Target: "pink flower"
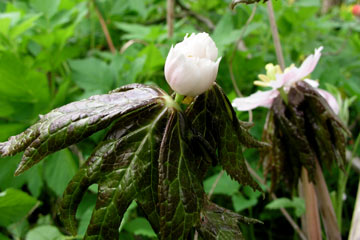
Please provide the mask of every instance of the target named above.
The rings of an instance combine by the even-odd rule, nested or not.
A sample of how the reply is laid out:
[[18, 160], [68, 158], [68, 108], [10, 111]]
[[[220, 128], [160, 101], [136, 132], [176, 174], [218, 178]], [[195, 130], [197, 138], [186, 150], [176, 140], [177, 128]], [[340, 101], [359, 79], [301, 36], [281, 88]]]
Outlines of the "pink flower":
[[240, 111], [247, 111], [255, 108], [260, 106], [270, 108], [274, 100], [280, 93], [278, 89], [283, 88], [285, 92], [288, 92], [293, 85], [298, 81], [303, 80], [316, 89], [321, 96], [327, 101], [329, 105], [337, 115], [339, 111], [339, 106], [334, 97], [328, 92], [322, 89], [318, 89], [319, 83], [316, 81], [306, 78], [315, 68], [320, 58], [323, 47], [319, 47], [321, 48], [316, 49], [314, 54], [307, 57], [300, 67], [291, 66], [290, 68], [286, 69], [284, 73], [276, 74], [275, 80], [266, 83], [266, 85], [272, 88], [272, 90], [264, 91], [258, 91], [248, 97], [240, 98], [236, 98], [232, 103], [233, 107], [234, 107]]

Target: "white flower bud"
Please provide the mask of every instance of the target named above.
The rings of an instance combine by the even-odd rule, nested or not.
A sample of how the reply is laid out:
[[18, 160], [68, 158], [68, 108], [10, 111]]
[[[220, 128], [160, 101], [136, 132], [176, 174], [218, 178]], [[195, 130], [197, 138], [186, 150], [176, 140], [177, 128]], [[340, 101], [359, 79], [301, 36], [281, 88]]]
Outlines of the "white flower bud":
[[189, 37], [185, 36], [184, 40], [171, 48], [166, 60], [165, 67], [165, 78], [172, 89], [179, 94], [189, 96], [196, 96], [208, 90], [216, 79], [219, 65], [221, 58], [217, 59], [218, 54], [218, 50], [214, 42], [207, 33], [201, 33], [197, 34], [193, 34]]

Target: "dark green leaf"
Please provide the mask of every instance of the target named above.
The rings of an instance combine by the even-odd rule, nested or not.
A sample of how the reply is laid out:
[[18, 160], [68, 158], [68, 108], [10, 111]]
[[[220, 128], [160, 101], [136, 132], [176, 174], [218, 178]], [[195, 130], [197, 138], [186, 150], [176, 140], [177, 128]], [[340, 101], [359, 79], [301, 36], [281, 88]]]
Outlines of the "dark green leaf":
[[65, 191], [61, 207], [61, 218], [67, 228], [71, 233], [75, 234], [77, 229], [75, 219], [76, 209], [83, 195], [88, 187], [96, 181], [99, 185], [98, 199], [87, 232], [86, 239], [116, 239], [121, 221], [123, 215], [133, 199], [137, 199], [139, 204], [143, 209], [152, 223], [156, 223], [155, 228], [159, 228], [159, 218], [157, 214], [156, 199], [156, 194], [157, 180], [156, 175], [152, 175], [152, 171], [157, 171], [157, 161], [162, 132], [165, 126], [167, 114], [167, 109], [162, 106], [155, 105], [134, 114], [126, 115], [119, 119], [109, 132], [107, 136], [72, 180]]
[[69, 150], [65, 148], [64, 150], [57, 152], [52, 155], [48, 157], [48, 161], [45, 161], [43, 165], [44, 169], [44, 178], [46, 182], [48, 187], [54, 191], [58, 196], [61, 196], [66, 188], [67, 185], [78, 169], [74, 160]]
[[181, 112], [173, 112], [170, 117], [166, 127], [160, 150], [159, 165], [159, 188], [158, 188], [160, 208], [160, 239], [186, 239], [190, 231], [199, 221], [199, 215], [204, 199], [204, 194], [202, 185], [197, 173], [198, 167], [195, 161], [196, 157], [188, 143], [189, 129], [186, 125], [186, 120]]
[[242, 149], [242, 145], [249, 147], [267, 147], [267, 145], [258, 141], [252, 137], [246, 128], [241, 126], [231, 105], [226, 96], [218, 85], [216, 83], [213, 87], [205, 93], [197, 97], [187, 110], [187, 115], [192, 124], [195, 133], [206, 139], [209, 144], [215, 149], [217, 149], [219, 162], [229, 175], [243, 185], [248, 185], [255, 189], [261, 190], [257, 183], [253, 180], [248, 171], [244, 159]]

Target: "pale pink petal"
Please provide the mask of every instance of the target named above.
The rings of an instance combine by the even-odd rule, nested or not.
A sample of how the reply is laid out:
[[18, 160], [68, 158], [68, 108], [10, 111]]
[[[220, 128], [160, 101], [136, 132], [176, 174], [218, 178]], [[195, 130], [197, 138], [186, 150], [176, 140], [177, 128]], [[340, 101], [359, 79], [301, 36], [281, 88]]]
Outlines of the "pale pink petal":
[[313, 80], [309, 79], [304, 79], [304, 81], [314, 88], [318, 88], [319, 84], [318, 81]]
[[274, 100], [279, 94], [280, 93], [276, 90], [271, 90], [267, 91], [258, 91], [255, 93], [247, 97], [241, 98], [237, 98], [233, 100], [232, 105], [234, 107], [238, 110], [241, 111], [247, 111], [256, 108], [260, 106], [268, 108], [270, 108]]
[[339, 113], [339, 106], [334, 96], [328, 92], [324, 90], [320, 89], [316, 89], [321, 96], [325, 99], [336, 115], [337, 114]]
[[286, 88], [290, 87], [291, 84], [293, 79], [296, 78], [298, 69], [295, 66], [285, 73], [281, 74], [277, 74], [276, 77], [276, 81], [274, 81], [271, 85], [271, 86], [273, 89], [277, 89], [281, 87], [285, 87]]
[[315, 68], [321, 56], [321, 52], [323, 48], [322, 46], [317, 49], [315, 49], [315, 53], [307, 57], [300, 67], [299, 70], [297, 77], [297, 80], [300, 80], [304, 78], [310, 74]]

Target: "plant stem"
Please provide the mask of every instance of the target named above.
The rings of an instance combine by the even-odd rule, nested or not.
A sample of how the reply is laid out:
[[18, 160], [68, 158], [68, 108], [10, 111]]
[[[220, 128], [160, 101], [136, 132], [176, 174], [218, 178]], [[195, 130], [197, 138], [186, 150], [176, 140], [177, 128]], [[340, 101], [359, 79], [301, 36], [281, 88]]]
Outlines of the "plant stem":
[[336, 203], [336, 213], [339, 229], [341, 232], [342, 226], [342, 216], [343, 200], [343, 196], [345, 192], [346, 188], [347, 181], [349, 176], [353, 160], [354, 160], [355, 156], [355, 154], [359, 146], [360, 140], [360, 135], [359, 133], [355, 142], [353, 150], [350, 157], [350, 161], [348, 163], [344, 174], [341, 170], [339, 173], [338, 186], [338, 191]]
[[172, 38], [174, 31], [174, 9], [175, 1], [173, 0], [167, 0], [167, 22], [168, 38]]
[[[298, 234], [302, 240], [307, 240], [307, 239], [303, 232], [302, 232], [300, 228], [292, 218], [285, 208], [280, 208], [281, 213], [283, 214], [286, 219], [290, 224], [293, 228]], [[260, 177], [256, 172], [245, 159], [245, 163], [247, 167], [249, 172], [258, 182], [262, 184], [266, 191], [270, 193], [270, 189], [269, 188], [266, 184], [265, 180]], [[271, 196], [273, 200], [277, 199], [276, 195], [273, 193], [271, 193]]]
[[308, 175], [307, 171], [305, 167], [302, 167], [301, 172], [301, 178], [302, 182], [303, 192], [305, 199], [306, 213], [305, 211], [306, 227], [305, 227], [308, 237], [308, 239], [313, 240], [321, 240], [321, 229], [319, 213], [318, 209], [316, 196], [314, 186], [310, 181], [309, 183]]
[[286, 105], [288, 105], [288, 98], [287, 94], [284, 90], [283, 88], [279, 88], [278, 91], [280, 92], [280, 96], [281, 96]]
[[355, 240], [360, 239], [360, 226], [359, 228], [360, 222], [360, 179], [359, 177], [359, 181], [357, 194], [355, 206], [352, 218], [351, 226], [348, 240]]
[[105, 21], [98, 8], [96, 4], [96, 0], [93, 0], [94, 7], [95, 11], [98, 16], [99, 20], [101, 26], [106, 39], [108, 45], [111, 52], [114, 54], [116, 53], [116, 48], [115, 48], [109, 32]]
[[175, 100], [176, 103], [180, 105], [181, 105], [183, 98], [184, 100], [184, 95], [183, 95], [176, 93]]
[[341, 235], [339, 229], [338, 222], [337, 222], [335, 213], [329, 193], [327, 187], [320, 165], [316, 158], [316, 169], [315, 180], [316, 182], [315, 187], [317, 200], [319, 207], [321, 215], [327, 238], [333, 240], [341, 240]]
[[277, 58], [279, 64], [283, 72], [285, 68], [284, 56], [283, 58], [283, 56], [281, 44], [277, 27], [274, 12], [272, 2], [272, 0], [268, 0], [270, 1], [267, 1], [267, 7], [269, 18], [272, 34], [273, 40], [275, 47]]

